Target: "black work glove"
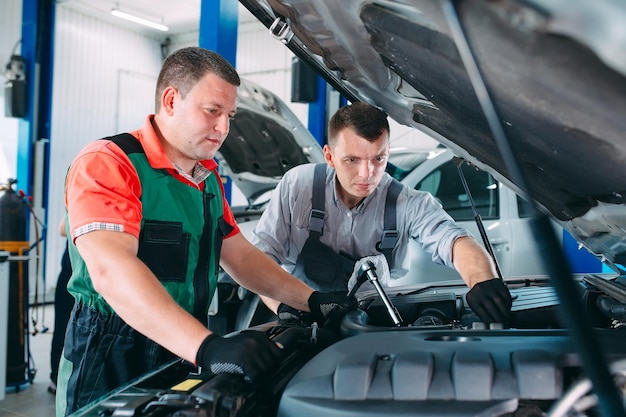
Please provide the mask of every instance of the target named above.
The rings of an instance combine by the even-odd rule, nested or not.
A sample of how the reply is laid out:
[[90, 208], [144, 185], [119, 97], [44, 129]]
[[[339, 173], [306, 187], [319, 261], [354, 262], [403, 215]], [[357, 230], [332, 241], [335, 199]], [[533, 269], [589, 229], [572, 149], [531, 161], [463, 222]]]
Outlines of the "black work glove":
[[277, 309], [277, 315], [280, 322], [296, 322], [308, 318], [309, 314], [306, 313], [291, 307], [283, 303], [280, 303]]
[[494, 278], [489, 280], [478, 283], [466, 294], [466, 301], [471, 308], [481, 320], [486, 323], [501, 323], [506, 324], [510, 318], [512, 299], [509, 291], [500, 278]]
[[348, 297], [345, 292], [339, 291], [323, 293], [315, 291], [309, 296], [308, 305], [310, 309], [313, 319], [324, 326], [329, 325], [338, 325], [341, 320], [346, 313], [357, 308], [357, 302], [355, 296]]
[[243, 375], [246, 381], [253, 382], [266, 373], [277, 367], [280, 355], [280, 348], [262, 332], [256, 331], [244, 331], [234, 336], [226, 338], [213, 334], [207, 336], [196, 353], [196, 364], [208, 369], [214, 374], [226, 373]]

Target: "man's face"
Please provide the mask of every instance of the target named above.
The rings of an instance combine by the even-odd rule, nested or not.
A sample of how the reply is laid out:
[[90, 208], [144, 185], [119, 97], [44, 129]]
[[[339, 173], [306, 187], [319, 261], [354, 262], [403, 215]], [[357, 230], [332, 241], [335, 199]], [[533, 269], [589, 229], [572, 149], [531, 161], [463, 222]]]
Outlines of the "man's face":
[[172, 100], [169, 135], [167, 139], [170, 159], [181, 166], [188, 166], [200, 160], [212, 159], [215, 155], [228, 135], [230, 120], [235, 114], [237, 99], [237, 87], [225, 81], [214, 74], [206, 74], [183, 98], [177, 90], [173, 89]]
[[334, 168], [340, 185], [338, 189], [339, 196], [346, 206], [350, 208], [355, 206], [374, 191], [380, 182], [386, 167], [390, 147], [388, 133], [384, 132], [376, 141], [372, 142], [360, 137], [351, 127], [340, 131], [332, 148], [328, 144], [324, 148], [324, 153], [327, 163]]

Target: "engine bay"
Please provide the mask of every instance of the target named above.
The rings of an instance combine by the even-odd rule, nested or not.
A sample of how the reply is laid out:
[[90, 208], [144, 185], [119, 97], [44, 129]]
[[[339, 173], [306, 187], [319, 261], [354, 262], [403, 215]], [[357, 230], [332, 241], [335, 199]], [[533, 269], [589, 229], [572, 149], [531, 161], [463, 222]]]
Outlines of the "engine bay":
[[[402, 321], [398, 326], [390, 317], [386, 303], [374, 292], [359, 299], [359, 308], [345, 315], [339, 329], [330, 329], [303, 319], [292, 322], [269, 322], [252, 328], [263, 332], [284, 347], [280, 368], [257, 383], [248, 383], [239, 375], [223, 374], [215, 376], [179, 359], [118, 390], [77, 414], [83, 416], [123, 415], [128, 416], [338, 416], [352, 415], [373, 416], [567, 416], [567, 410], [576, 405], [579, 416], [596, 416], [590, 384], [570, 331], [561, 325], [558, 296], [548, 282], [520, 280], [507, 282], [513, 297], [513, 321], [509, 328], [499, 325], [485, 326], [467, 306], [459, 286], [439, 286], [410, 291], [387, 288], [386, 295]], [[595, 277], [583, 277], [578, 283], [583, 306], [594, 323], [594, 336], [603, 350], [605, 357], [596, 359], [610, 364], [622, 392], [625, 379], [626, 340], [621, 317], [611, 317], [610, 309], [601, 307], [611, 293], [620, 289], [620, 283]]]
[[[317, 415], [459, 416], [544, 416], [551, 409], [556, 409], [571, 387], [585, 377], [581, 361], [568, 330], [564, 329], [559, 318], [558, 297], [550, 285], [527, 285], [520, 281], [517, 287], [510, 290], [514, 300], [512, 327], [504, 328], [500, 325], [485, 326], [464, 304], [462, 298], [452, 292], [442, 292], [398, 294], [388, 297], [405, 323], [397, 327], [388, 316], [385, 304], [376, 298], [361, 300], [361, 308], [346, 315], [341, 326], [342, 339], [314, 357], [291, 380], [282, 397], [278, 416]], [[610, 363], [618, 363], [626, 357], [626, 342], [620, 326], [601, 313], [596, 304], [605, 294], [583, 278], [580, 282], [582, 300], [590, 316], [594, 317], [595, 333]]]
[[[349, 415], [424, 416], [479, 416], [542, 415], [548, 411], [547, 406], [563, 397], [571, 385], [581, 377], [581, 365], [566, 330], [488, 330], [472, 331], [452, 330], [392, 331], [383, 334], [367, 333], [341, 340], [318, 354], [297, 373], [286, 388], [281, 400], [278, 416], [322, 415], [329, 416]], [[612, 361], [623, 358], [626, 346], [621, 332], [603, 331], [598, 334]]]

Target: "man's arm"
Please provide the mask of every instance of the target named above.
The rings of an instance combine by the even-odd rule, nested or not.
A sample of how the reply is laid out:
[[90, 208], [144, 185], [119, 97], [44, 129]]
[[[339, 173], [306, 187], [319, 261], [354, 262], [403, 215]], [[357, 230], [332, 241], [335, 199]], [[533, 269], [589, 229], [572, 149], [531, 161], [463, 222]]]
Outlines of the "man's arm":
[[267, 308], [276, 314], [277, 314], [279, 305], [280, 305], [280, 302], [267, 296], [259, 295], [260, 298]]
[[95, 288], [111, 306], [116, 313], [130, 326], [173, 353], [193, 363], [196, 359], [196, 354], [202, 342], [211, 332], [176, 303], [155, 276], [137, 256], [138, 250], [138, 240], [130, 234], [110, 231], [95, 231], [79, 236], [74, 242], [85, 261]]
[[511, 315], [512, 298], [502, 279], [497, 276], [494, 263], [484, 248], [473, 239], [469, 237], [463, 237], [456, 240], [453, 246], [453, 264], [470, 289], [466, 296], [467, 303], [482, 321], [486, 323], [509, 323]]
[[278, 300], [301, 311], [309, 311], [308, 300], [313, 290], [304, 283], [291, 275], [287, 272], [263, 252], [250, 243], [241, 233], [240, 233], [223, 240], [221, 256], [221, 264], [225, 271], [241, 285], [251, 291], [263, 296], [271, 297], [273, 302], [278, 306]]
[[494, 265], [486, 250], [481, 246], [471, 237], [466, 236], [456, 239], [453, 245], [452, 252], [452, 261], [456, 269], [467, 285], [471, 288], [476, 284], [493, 278], [498, 276]]

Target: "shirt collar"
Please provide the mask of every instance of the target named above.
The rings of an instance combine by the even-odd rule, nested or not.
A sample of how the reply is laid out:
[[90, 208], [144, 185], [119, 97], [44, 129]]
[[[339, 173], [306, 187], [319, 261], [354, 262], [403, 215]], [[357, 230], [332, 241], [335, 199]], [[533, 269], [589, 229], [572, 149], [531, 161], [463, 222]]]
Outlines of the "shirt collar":
[[[152, 168], [159, 169], [175, 169], [180, 172], [170, 160], [165, 153], [153, 126], [154, 118], [153, 114], [147, 116], [142, 127], [137, 131], [137, 135], [145, 151], [148, 160]], [[184, 174], [187, 177], [197, 183], [207, 178], [211, 171], [217, 169], [217, 164], [215, 160], [211, 159], [198, 162], [194, 168], [192, 176]]]
[[206, 167], [199, 162], [194, 166], [194, 168], [191, 176], [185, 172], [177, 165], [173, 164], [178, 173], [189, 181], [197, 185], [201, 183], [210, 176], [211, 170]]

